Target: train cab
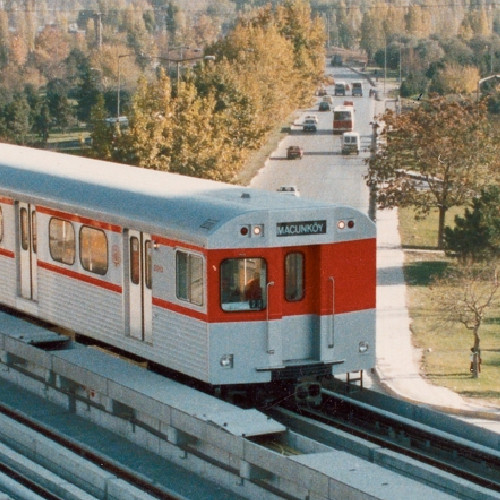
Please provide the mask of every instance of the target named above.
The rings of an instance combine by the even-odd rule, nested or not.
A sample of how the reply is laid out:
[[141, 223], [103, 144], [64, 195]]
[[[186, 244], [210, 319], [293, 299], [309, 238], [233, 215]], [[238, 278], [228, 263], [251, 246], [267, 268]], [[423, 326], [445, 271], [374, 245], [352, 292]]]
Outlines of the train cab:
[[353, 208], [260, 190], [15, 146], [0, 145], [0, 302], [216, 387], [266, 384], [374, 368], [375, 362], [376, 225], [366, 215]]

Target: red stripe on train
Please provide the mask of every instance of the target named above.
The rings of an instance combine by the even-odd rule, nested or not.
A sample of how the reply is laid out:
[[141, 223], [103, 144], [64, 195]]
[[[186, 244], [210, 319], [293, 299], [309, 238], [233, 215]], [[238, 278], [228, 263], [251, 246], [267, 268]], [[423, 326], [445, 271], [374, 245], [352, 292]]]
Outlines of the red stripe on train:
[[38, 261], [37, 264], [38, 266], [48, 270], [73, 279], [83, 282], [88, 283], [101, 288], [114, 292], [118, 293], [122, 293], [122, 286], [112, 283], [111, 283], [80, 273], [52, 264], [46, 262]]
[[0, 255], [11, 258], [13, 258], [15, 257], [15, 253], [12, 251], [2, 248], [0, 248]]
[[100, 221], [57, 210], [52, 209], [47, 207], [37, 206], [35, 210], [39, 213], [50, 215], [66, 220], [80, 223], [88, 225], [105, 230], [116, 232], [121, 232], [122, 228], [118, 225]]

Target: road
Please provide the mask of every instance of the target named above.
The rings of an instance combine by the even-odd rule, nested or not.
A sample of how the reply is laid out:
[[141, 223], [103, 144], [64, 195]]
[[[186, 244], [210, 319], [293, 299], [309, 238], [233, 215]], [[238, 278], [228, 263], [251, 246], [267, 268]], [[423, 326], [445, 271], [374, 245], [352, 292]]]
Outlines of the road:
[[[340, 136], [332, 134], [333, 111], [318, 111], [318, 104], [324, 98], [316, 96], [314, 106], [299, 111], [299, 115], [291, 129], [291, 133], [282, 140], [277, 149], [266, 161], [265, 165], [251, 181], [251, 187], [273, 190], [285, 185], [293, 185], [298, 187], [302, 196], [319, 200], [349, 205], [367, 213], [369, 208], [369, 190], [366, 184], [367, 165], [364, 161], [368, 158], [371, 141], [371, 129], [370, 122], [374, 116], [375, 99], [368, 97], [370, 87], [367, 81], [348, 68], [326, 66], [326, 75], [333, 75], [336, 80], [351, 83], [356, 80], [363, 82], [363, 97], [341, 96], [333, 96], [334, 90], [333, 84], [326, 87], [327, 93], [333, 97], [333, 107], [347, 100], [353, 101], [355, 112], [354, 131], [361, 135], [361, 154], [346, 156], [341, 154]], [[301, 126], [304, 116], [313, 114], [318, 117], [318, 129], [316, 133], [304, 133]], [[303, 160], [286, 160], [286, 148], [291, 145], [300, 145], [304, 151]]]

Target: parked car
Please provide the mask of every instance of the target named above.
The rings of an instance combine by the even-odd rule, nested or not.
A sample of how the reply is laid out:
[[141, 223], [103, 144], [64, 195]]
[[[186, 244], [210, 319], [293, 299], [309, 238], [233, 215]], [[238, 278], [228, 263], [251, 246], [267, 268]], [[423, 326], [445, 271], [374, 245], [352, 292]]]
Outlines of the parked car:
[[330, 95], [325, 95], [322, 100], [329, 103], [331, 105], [333, 105], [333, 97]]
[[325, 101], [323, 101], [319, 103], [318, 111], [329, 111], [331, 108], [329, 103]]
[[299, 146], [293, 145], [286, 148], [286, 158], [289, 159], [302, 159], [303, 153], [303, 149]]

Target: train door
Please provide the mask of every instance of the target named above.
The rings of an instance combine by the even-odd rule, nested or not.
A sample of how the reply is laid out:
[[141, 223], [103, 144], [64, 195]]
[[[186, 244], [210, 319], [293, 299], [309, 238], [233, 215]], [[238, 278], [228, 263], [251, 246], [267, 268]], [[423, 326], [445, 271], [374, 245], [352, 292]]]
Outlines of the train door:
[[36, 213], [34, 205], [26, 203], [17, 203], [18, 233], [18, 251], [19, 257], [18, 264], [19, 290], [21, 297], [31, 300], [37, 300], [37, 260], [36, 253], [37, 249], [36, 224]]
[[128, 259], [128, 314], [129, 334], [133, 337], [148, 342], [152, 342], [152, 241], [150, 235], [142, 232], [130, 230], [127, 233]]
[[317, 246], [290, 248], [284, 252], [284, 294], [283, 313], [285, 317], [293, 318], [293, 327], [285, 328], [283, 332], [283, 360], [322, 360], [329, 357], [328, 351], [334, 347], [334, 323], [335, 279], [330, 267], [328, 260], [322, 253], [322, 246]]

